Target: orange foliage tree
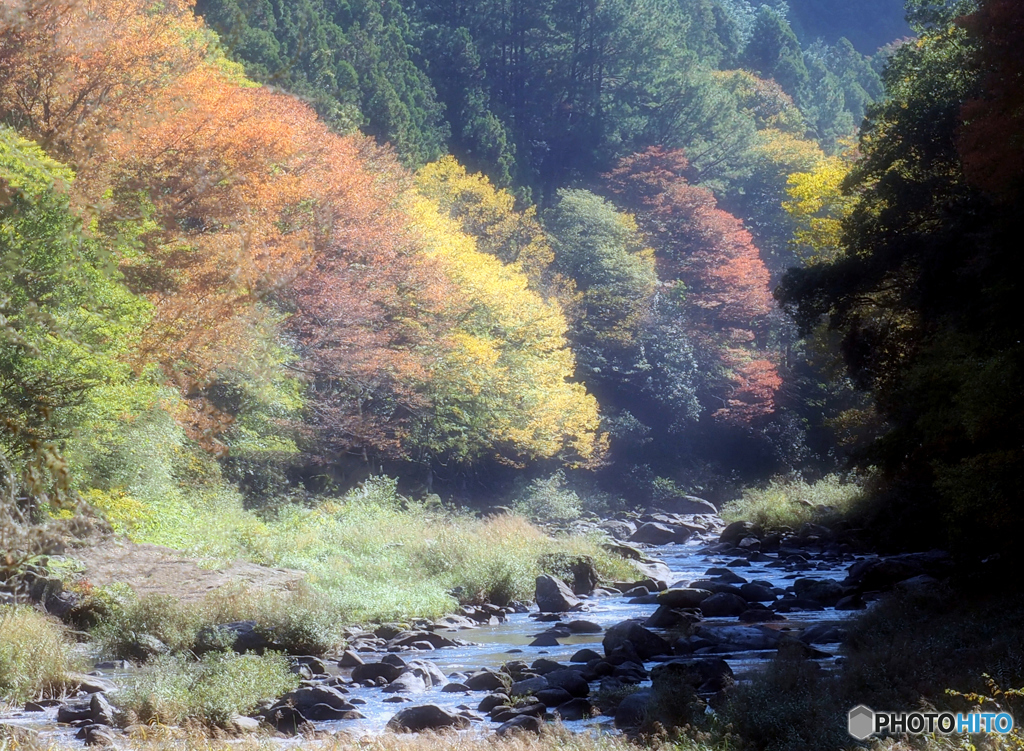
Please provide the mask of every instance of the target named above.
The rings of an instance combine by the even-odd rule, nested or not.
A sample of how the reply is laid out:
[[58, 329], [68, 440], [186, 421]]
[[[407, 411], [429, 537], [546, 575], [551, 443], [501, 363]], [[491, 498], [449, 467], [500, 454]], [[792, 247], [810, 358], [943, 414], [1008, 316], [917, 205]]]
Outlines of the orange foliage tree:
[[348, 392], [381, 391], [381, 381], [396, 382], [418, 368], [413, 349], [423, 325], [410, 310], [427, 310], [436, 280], [400, 235], [407, 220], [396, 212], [395, 197], [406, 188], [392, 159], [360, 138], [333, 135], [302, 102], [251, 84], [219, 54], [188, 0], [47, 0], [3, 3], [0, 49], [0, 116], [64, 157], [78, 170], [76, 204], [90, 207], [97, 219], [93, 226], [117, 239], [117, 260], [131, 289], [152, 301], [155, 313], [135, 357], [138, 367], [158, 362], [192, 407], [179, 417], [194, 436], [212, 446], [231, 418], [215, 409], [205, 395], [218, 373], [252, 355], [251, 332], [272, 306], [291, 306], [291, 329], [303, 369], [314, 382], [313, 419], [337, 432], [361, 432], [331, 411], [361, 413], [360, 398], [336, 403], [325, 397], [344, 381]]

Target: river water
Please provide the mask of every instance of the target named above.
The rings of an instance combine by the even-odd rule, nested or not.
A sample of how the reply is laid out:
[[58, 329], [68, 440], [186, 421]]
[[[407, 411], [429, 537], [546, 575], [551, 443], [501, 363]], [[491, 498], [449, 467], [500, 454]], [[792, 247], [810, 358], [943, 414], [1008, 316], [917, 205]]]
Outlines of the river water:
[[[467, 673], [482, 667], [499, 667], [509, 660], [520, 660], [530, 664], [540, 656], [566, 663], [580, 648], [589, 647], [601, 653], [603, 633], [581, 634], [561, 639], [558, 647], [530, 647], [531, 640], [554, 624], [539, 622], [526, 613], [509, 615], [504, 623], [440, 634], [472, 642], [469, 646], [400, 654], [405, 659], [431, 660], [444, 674]], [[475, 710], [485, 692], [446, 693], [436, 686], [414, 695], [402, 694], [411, 701], [403, 703], [385, 702], [395, 695], [355, 685], [348, 687], [350, 700], [354, 699], [365, 719], [314, 723], [318, 730], [364, 735], [382, 732], [389, 719], [404, 707], [432, 703], [453, 712]], [[788, 588], [796, 578], [842, 580], [854, 556], [823, 560], [804, 550], [808, 563], [785, 564], [784, 560], [796, 551], [784, 551], [778, 555], [760, 556], [767, 559], [730, 569], [748, 581], [770, 582], [774, 587]], [[704, 575], [710, 567], [725, 567], [736, 558], [710, 552], [707, 539], [692, 539], [685, 544], [658, 546], [647, 551], [666, 563], [672, 574], [669, 585], [685, 586], [689, 581], [710, 578]], [[566, 620], [582, 619], [599, 624], [604, 629], [631, 618], [647, 618], [658, 606], [631, 602], [624, 596], [584, 598], [585, 612], [566, 614]], [[73, 729], [56, 727], [54, 708], [43, 713], [13, 711], [0, 716], [0, 721], [38, 729], [45, 740], [73, 742]], [[801, 611], [786, 613], [786, 620], [767, 625], [798, 634], [802, 628], [818, 623], [840, 623], [853, 613], [828, 608], [823, 611]], [[723, 654], [739, 680], [765, 665], [775, 650], [760, 652], [747, 651]], [[610, 717], [600, 717], [565, 725], [581, 729], [611, 728]], [[700, 625], [710, 628], [742, 625], [734, 618], [706, 618]], [[485, 717], [473, 726], [484, 731], [497, 727]], [[366, 662], [378, 661], [384, 655], [361, 654]], [[814, 645], [818, 649], [833, 653], [838, 645]], [[107, 675], [116, 682], [129, 676], [124, 674]]]

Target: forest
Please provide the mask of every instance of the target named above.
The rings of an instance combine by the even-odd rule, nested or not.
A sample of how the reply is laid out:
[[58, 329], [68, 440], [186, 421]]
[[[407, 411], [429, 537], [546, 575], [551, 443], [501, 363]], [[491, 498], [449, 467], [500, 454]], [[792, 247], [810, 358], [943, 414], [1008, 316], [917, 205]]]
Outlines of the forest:
[[[294, 662], [207, 667], [201, 634], [240, 622], [258, 622], [289, 655], [330, 654], [359, 640], [344, 629], [540, 601], [544, 576], [576, 590], [583, 560], [597, 582], [659, 581], [629, 560], [650, 564], [639, 526], [657, 525], [706, 539], [721, 555], [823, 555], [821, 567], [853, 564], [842, 595], [864, 608], [877, 595], [855, 569], [864, 555], [910, 561], [888, 585], [925, 574], [943, 588], [872, 605], [847, 640], [838, 684], [780, 658], [761, 680], [707, 706], [717, 725], [703, 726], [689, 693], [656, 677], [646, 718], [680, 748], [812, 749], [813, 725], [870, 700], [896, 709], [956, 699], [1017, 707], [1024, 673], [999, 661], [1015, 652], [1024, 604], [992, 609], [984, 593], [1019, 594], [1020, 469], [1024, 466], [1024, 353], [1018, 316], [1016, 221], [1024, 208], [1024, 6], [1013, 0], [767, 0], [53, 0], [3, 0], [0, 18], [0, 697], [24, 703], [71, 684], [54, 676], [17, 681], [19, 632], [66, 643], [83, 634], [117, 660], [159, 659], [191, 680], [238, 681], [217, 670], [254, 670], [268, 687], [232, 709], [168, 710], [121, 689], [139, 723], [224, 725], [291, 686]], [[305, 577], [286, 597], [253, 590], [195, 605], [186, 592], [155, 600], [91, 578], [97, 550], [174, 550], [208, 571], [240, 561]], [[939, 651], [966, 627], [1012, 634], [1009, 642], [922, 677], [877, 639], [932, 618]], [[66, 587], [71, 636], [45, 617], [51, 580]], [[832, 704], [788, 707], [773, 720], [762, 701], [781, 692]], [[572, 734], [537, 740], [541, 747], [594, 748]], [[141, 633], [167, 648], [140, 653]], [[843, 726], [828, 748], [854, 743]], [[949, 607], [974, 590], [982, 600]], [[894, 683], [879, 690], [872, 669]]]

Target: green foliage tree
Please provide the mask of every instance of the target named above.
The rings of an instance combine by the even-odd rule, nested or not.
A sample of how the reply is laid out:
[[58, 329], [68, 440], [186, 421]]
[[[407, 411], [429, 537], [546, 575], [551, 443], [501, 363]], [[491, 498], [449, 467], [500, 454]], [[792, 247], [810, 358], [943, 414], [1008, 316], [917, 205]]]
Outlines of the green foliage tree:
[[764, 77], [774, 79], [786, 92], [795, 97], [803, 93], [811, 83], [810, 75], [805, 65], [799, 41], [783, 15], [767, 6], [762, 6], [758, 13], [751, 37], [743, 53], [741, 60], [744, 66]]
[[[823, 318], [842, 338], [842, 351], [857, 385], [870, 390], [888, 429], [865, 458], [880, 465], [900, 503], [893, 510], [913, 520], [898, 527], [904, 535], [919, 534], [932, 545], [938, 535], [962, 551], [1012, 551], [999, 530], [1020, 522], [1019, 491], [1013, 478], [1022, 460], [1022, 350], [1015, 283], [1020, 269], [1016, 227], [1021, 196], [997, 204], [965, 180], [957, 133], [964, 127], [961, 111], [967, 101], [985, 101], [985, 84], [977, 62], [990, 37], [983, 33], [973, 41], [952, 19], [962, 8], [920, 2], [912, 7], [922, 38], [895, 51], [885, 75], [889, 99], [871, 108], [861, 142], [862, 157], [845, 183], [857, 199], [843, 226], [842, 252], [833, 260], [788, 274], [778, 296], [793, 307], [806, 331]], [[1006, 142], [1020, 136], [1011, 128]]]
[[196, 11], [219, 34], [234, 58], [245, 64], [247, 74], [259, 81], [279, 86], [310, 99], [317, 112], [342, 133], [359, 126], [382, 142], [392, 143], [406, 162], [417, 166], [443, 154], [450, 131], [443, 117], [443, 107], [424, 73], [413, 60], [408, 19], [398, 0], [383, 3], [298, 0], [197, 0]]

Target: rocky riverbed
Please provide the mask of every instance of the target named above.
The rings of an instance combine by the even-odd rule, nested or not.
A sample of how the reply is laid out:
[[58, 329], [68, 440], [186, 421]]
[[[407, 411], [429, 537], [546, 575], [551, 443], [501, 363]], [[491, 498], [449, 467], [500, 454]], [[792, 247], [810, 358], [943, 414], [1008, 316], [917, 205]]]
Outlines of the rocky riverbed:
[[[583, 565], [566, 583], [549, 576], [538, 577], [536, 602], [467, 607], [440, 620], [382, 625], [372, 630], [348, 630], [346, 650], [328, 657], [293, 656], [293, 670], [302, 677], [302, 687], [263, 706], [253, 717], [234, 718], [237, 733], [268, 727], [283, 735], [315, 731], [359, 733], [450, 728], [503, 734], [515, 729], [535, 730], [556, 717], [569, 726], [602, 728], [614, 733], [642, 723], [647, 703], [661, 680], [686, 681], [712, 706], [737, 682], [779, 653], [820, 663], [827, 670], [842, 661], [836, 654], [844, 635], [844, 620], [891, 587], [927, 587], [949, 572], [949, 558], [941, 551], [883, 558], [859, 551], [854, 540], [813, 524], [788, 534], [763, 535], [743, 521], [726, 526], [714, 514], [653, 514], [612, 520], [597, 525], [611, 536], [608, 546], [635, 560], [643, 574], [636, 582], [598, 582]], [[49, 706], [30, 703], [0, 719], [46, 738], [97, 744], [116, 743], [117, 686], [131, 680], [133, 668], [126, 663], [101, 663], [90, 677], [84, 677], [79, 695]], [[217, 637], [241, 651], [260, 648], [252, 622], [220, 625]]]

